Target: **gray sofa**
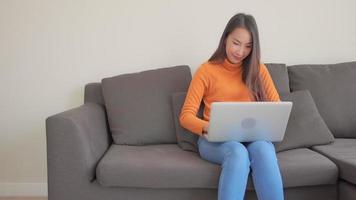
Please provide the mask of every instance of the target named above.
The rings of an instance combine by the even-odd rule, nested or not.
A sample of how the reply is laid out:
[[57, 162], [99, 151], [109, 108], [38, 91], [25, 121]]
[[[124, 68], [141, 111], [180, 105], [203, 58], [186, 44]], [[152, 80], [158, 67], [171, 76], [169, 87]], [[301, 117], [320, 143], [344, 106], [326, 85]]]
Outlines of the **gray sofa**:
[[[103, 79], [102, 83], [90, 83], [85, 86], [84, 104], [76, 108], [48, 117], [46, 121], [48, 167], [48, 200], [130, 200], [147, 199], [158, 200], [162, 199], [179, 200], [217, 199], [217, 187], [221, 167], [201, 159], [198, 153], [194, 151], [196, 136], [192, 135], [185, 139], [176, 135], [183, 129], [177, 126], [177, 119], [173, 112], [175, 106], [172, 102], [172, 94], [186, 91], [192, 78], [189, 66], [177, 66]], [[289, 149], [277, 145], [279, 163], [284, 185], [285, 200], [310, 200], [314, 199], [333, 200], [337, 199], [346, 200], [356, 199], [356, 103], [356, 62], [331, 65], [314, 65], [286, 66], [282, 64], [266, 64], [280, 95], [301, 90], [309, 90], [320, 114], [328, 128], [335, 138], [321, 143], [325, 145], [314, 145], [308, 140], [287, 138]], [[257, 199], [250, 177], [245, 199]], [[184, 148], [184, 139], [190, 140], [192, 148]], [[309, 132], [304, 130], [305, 137], [313, 136], [314, 130]], [[293, 139], [302, 141], [293, 147]]]

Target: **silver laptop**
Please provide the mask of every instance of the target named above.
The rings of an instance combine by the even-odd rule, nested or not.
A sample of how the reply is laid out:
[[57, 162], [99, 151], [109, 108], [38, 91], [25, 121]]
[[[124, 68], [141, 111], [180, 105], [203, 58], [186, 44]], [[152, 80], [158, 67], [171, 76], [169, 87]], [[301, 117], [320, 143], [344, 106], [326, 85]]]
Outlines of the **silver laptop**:
[[292, 102], [213, 102], [211, 106], [210, 121], [209, 123], [208, 134], [205, 134], [206, 139], [211, 142], [220, 142], [233, 140], [241, 142], [248, 142], [260, 140], [273, 141], [282, 141], [285, 133], [292, 106]]

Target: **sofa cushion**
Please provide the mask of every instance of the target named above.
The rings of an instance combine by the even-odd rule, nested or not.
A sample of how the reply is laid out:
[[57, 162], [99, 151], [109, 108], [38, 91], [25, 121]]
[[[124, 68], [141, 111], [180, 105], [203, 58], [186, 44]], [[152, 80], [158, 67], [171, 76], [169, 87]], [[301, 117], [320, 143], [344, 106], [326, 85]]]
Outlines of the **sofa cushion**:
[[172, 117], [171, 94], [176, 92], [187, 91], [191, 78], [191, 73], [188, 66], [177, 66], [175, 67], [164, 68], [136, 73], [119, 75], [114, 77], [102, 79], [102, 83], [103, 95], [108, 117], [109, 124], [113, 139], [116, 144], [138, 145], [168, 143], [177, 143], [173, 119]]
[[140, 187], [145, 188], [215, 188], [218, 181], [218, 177], [220, 170], [218, 166], [201, 159], [197, 153], [183, 150], [175, 144], [164, 144], [160, 145], [135, 146], [117, 145], [112, 145], [98, 165], [97, 170], [97, 178], [99, 183], [104, 186]]
[[292, 91], [308, 89], [313, 97], [319, 111], [325, 122], [335, 137], [356, 138], [356, 91], [355, 93], [356, 83], [355, 79], [356, 75], [356, 62], [350, 62], [348, 63], [344, 63], [329, 65], [297, 65], [288, 67], [290, 86]]
[[340, 177], [345, 180], [354, 184], [356, 184], [356, 139], [335, 139], [335, 142], [329, 145], [317, 146], [313, 147], [314, 150], [319, 152], [327, 157], [336, 163], [339, 168], [340, 172]]
[[294, 149], [280, 152], [277, 155], [282, 176], [284, 186], [287, 187], [310, 186], [336, 184], [338, 176], [338, 169], [336, 165], [330, 160], [324, 156], [320, 154], [309, 149], [303, 148], [298, 149]]
[[[103, 186], [114, 187], [165, 188], [217, 188], [221, 170], [220, 166], [201, 159], [199, 155], [195, 152], [183, 151], [178, 145], [172, 144], [164, 145], [131, 146], [121, 145], [112, 145], [97, 166], [96, 174], [98, 182]], [[306, 149], [296, 149], [282, 152], [277, 154], [285, 188], [292, 187], [322, 185], [335, 184], [337, 179], [337, 168], [335, 164], [319, 153]], [[253, 189], [251, 175], [248, 184], [248, 190]]]
[[102, 87], [101, 83], [89, 83], [85, 85], [84, 98], [84, 103], [94, 103], [99, 104], [105, 106], [105, 105], [102, 92]]
[[306, 147], [310, 147], [314, 145], [319, 145], [331, 143], [335, 139], [331, 133], [323, 120], [320, 115], [310, 94], [308, 90], [303, 90], [287, 94], [281, 94], [280, 96], [282, 100], [287, 101], [292, 101], [293, 105], [283, 141], [281, 142], [275, 143], [276, 151], [282, 151], [290, 149]]
[[[179, 119], [182, 107], [183, 107], [186, 95], [186, 92], [180, 92], [172, 94], [173, 119], [174, 118], [176, 132], [178, 145], [184, 150], [198, 152], [198, 148], [197, 141], [199, 137], [198, 135], [191, 132], [180, 125], [180, 123]], [[197, 115], [199, 118], [203, 118], [203, 109], [204, 107], [202, 103]]]
[[290, 92], [289, 83], [288, 72], [287, 68], [285, 64], [269, 63], [267, 63], [265, 64], [273, 80], [275, 86], [279, 94], [280, 93], [288, 93]]

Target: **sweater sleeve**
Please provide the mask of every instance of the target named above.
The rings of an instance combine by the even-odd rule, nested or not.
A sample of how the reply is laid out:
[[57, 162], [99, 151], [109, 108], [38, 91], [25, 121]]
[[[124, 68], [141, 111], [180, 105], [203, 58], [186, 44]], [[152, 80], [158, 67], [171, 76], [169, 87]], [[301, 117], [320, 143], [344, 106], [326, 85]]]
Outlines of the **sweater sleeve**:
[[203, 66], [199, 67], [197, 71], [193, 77], [188, 90], [184, 104], [181, 111], [180, 118], [180, 122], [181, 126], [187, 129], [196, 134], [201, 135], [203, 130], [203, 126], [208, 123], [208, 122], [204, 120], [197, 117], [197, 113], [201, 104], [204, 95], [207, 90], [208, 80], [206, 76], [206, 71], [205, 73]]
[[267, 68], [264, 64], [261, 64], [260, 69], [260, 74], [262, 83], [266, 92], [267, 100], [270, 101], [280, 101], [280, 98], [278, 93], [276, 89], [273, 81]]

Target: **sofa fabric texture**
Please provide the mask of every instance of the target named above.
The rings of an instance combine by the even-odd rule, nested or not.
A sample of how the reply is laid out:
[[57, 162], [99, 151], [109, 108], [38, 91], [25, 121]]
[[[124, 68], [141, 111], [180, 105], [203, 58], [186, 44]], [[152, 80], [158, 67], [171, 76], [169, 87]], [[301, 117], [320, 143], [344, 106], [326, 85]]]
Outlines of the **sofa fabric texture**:
[[329, 145], [315, 146], [312, 149], [326, 156], [334, 162], [336, 163], [339, 168], [339, 173], [341, 178], [346, 181], [350, 183], [356, 184], [356, 140], [354, 139], [335, 139], [335, 142]]
[[[172, 94], [172, 102], [173, 114], [175, 129], [177, 137], [177, 142], [179, 146], [180, 147], [184, 150], [196, 152], [198, 152], [198, 148], [197, 141], [199, 137], [197, 134], [195, 134], [181, 126], [179, 120], [181, 111], [185, 101], [186, 93], [187, 92], [180, 92]], [[203, 114], [204, 106], [202, 103], [198, 111], [197, 115], [199, 118], [203, 118]]]
[[277, 152], [291, 149], [300, 148], [310, 147], [316, 145], [328, 144], [335, 140], [324, 121], [320, 115], [312, 98], [308, 90], [302, 90], [286, 94], [281, 94], [280, 96], [282, 101], [289, 101], [293, 102], [293, 105], [288, 122], [284, 138], [281, 142], [276, 142], [275, 147]]
[[132, 146], [122, 145], [112, 145], [97, 167], [97, 176], [99, 183], [104, 186], [154, 188], [215, 188], [218, 180], [220, 169], [217, 165], [208, 162], [200, 158], [199, 154], [188, 151], [184, 151], [176, 144], [162, 144], [160, 145]]
[[[197, 153], [184, 151], [174, 144], [169, 144], [165, 145], [150, 145], [137, 147], [122, 145], [112, 145], [98, 165], [96, 173], [97, 178], [100, 184], [107, 187], [128, 187], [151, 188], [217, 188], [221, 169], [220, 165], [214, 164], [201, 159]], [[336, 184], [338, 172], [337, 166], [324, 156], [309, 149], [301, 148], [282, 152], [277, 154], [282, 175], [284, 187], [287, 188], [291, 187], [308, 186]], [[253, 184], [250, 176], [248, 184], [248, 189], [253, 189]], [[164, 162], [159, 161], [164, 157]]]
[[119, 75], [111, 78], [103, 78], [102, 83], [103, 95], [109, 123], [110, 129], [113, 139], [116, 144], [137, 145], [173, 143], [177, 142], [172, 114], [171, 99], [171, 94], [177, 92], [186, 91], [189, 86], [191, 78], [191, 73], [188, 66], [177, 66], [175, 67], [163, 68], [136, 73]]
[[302, 90], [309, 90], [315, 102], [320, 113], [328, 127], [335, 137], [356, 138], [356, 90], [355, 92], [356, 84], [355, 78], [356, 76], [356, 62], [347, 62], [349, 63], [344, 63], [328, 65], [301, 65], [289, 66], [288, 69], [291, 91]]
[[289, 83], [288, 72], [287, 68], [285, 64], [273, 63], [267, 63], [265, 64], [273, 80], [275, 86], [279, 94], [284, 93], [289, 93], [290, 91]]

